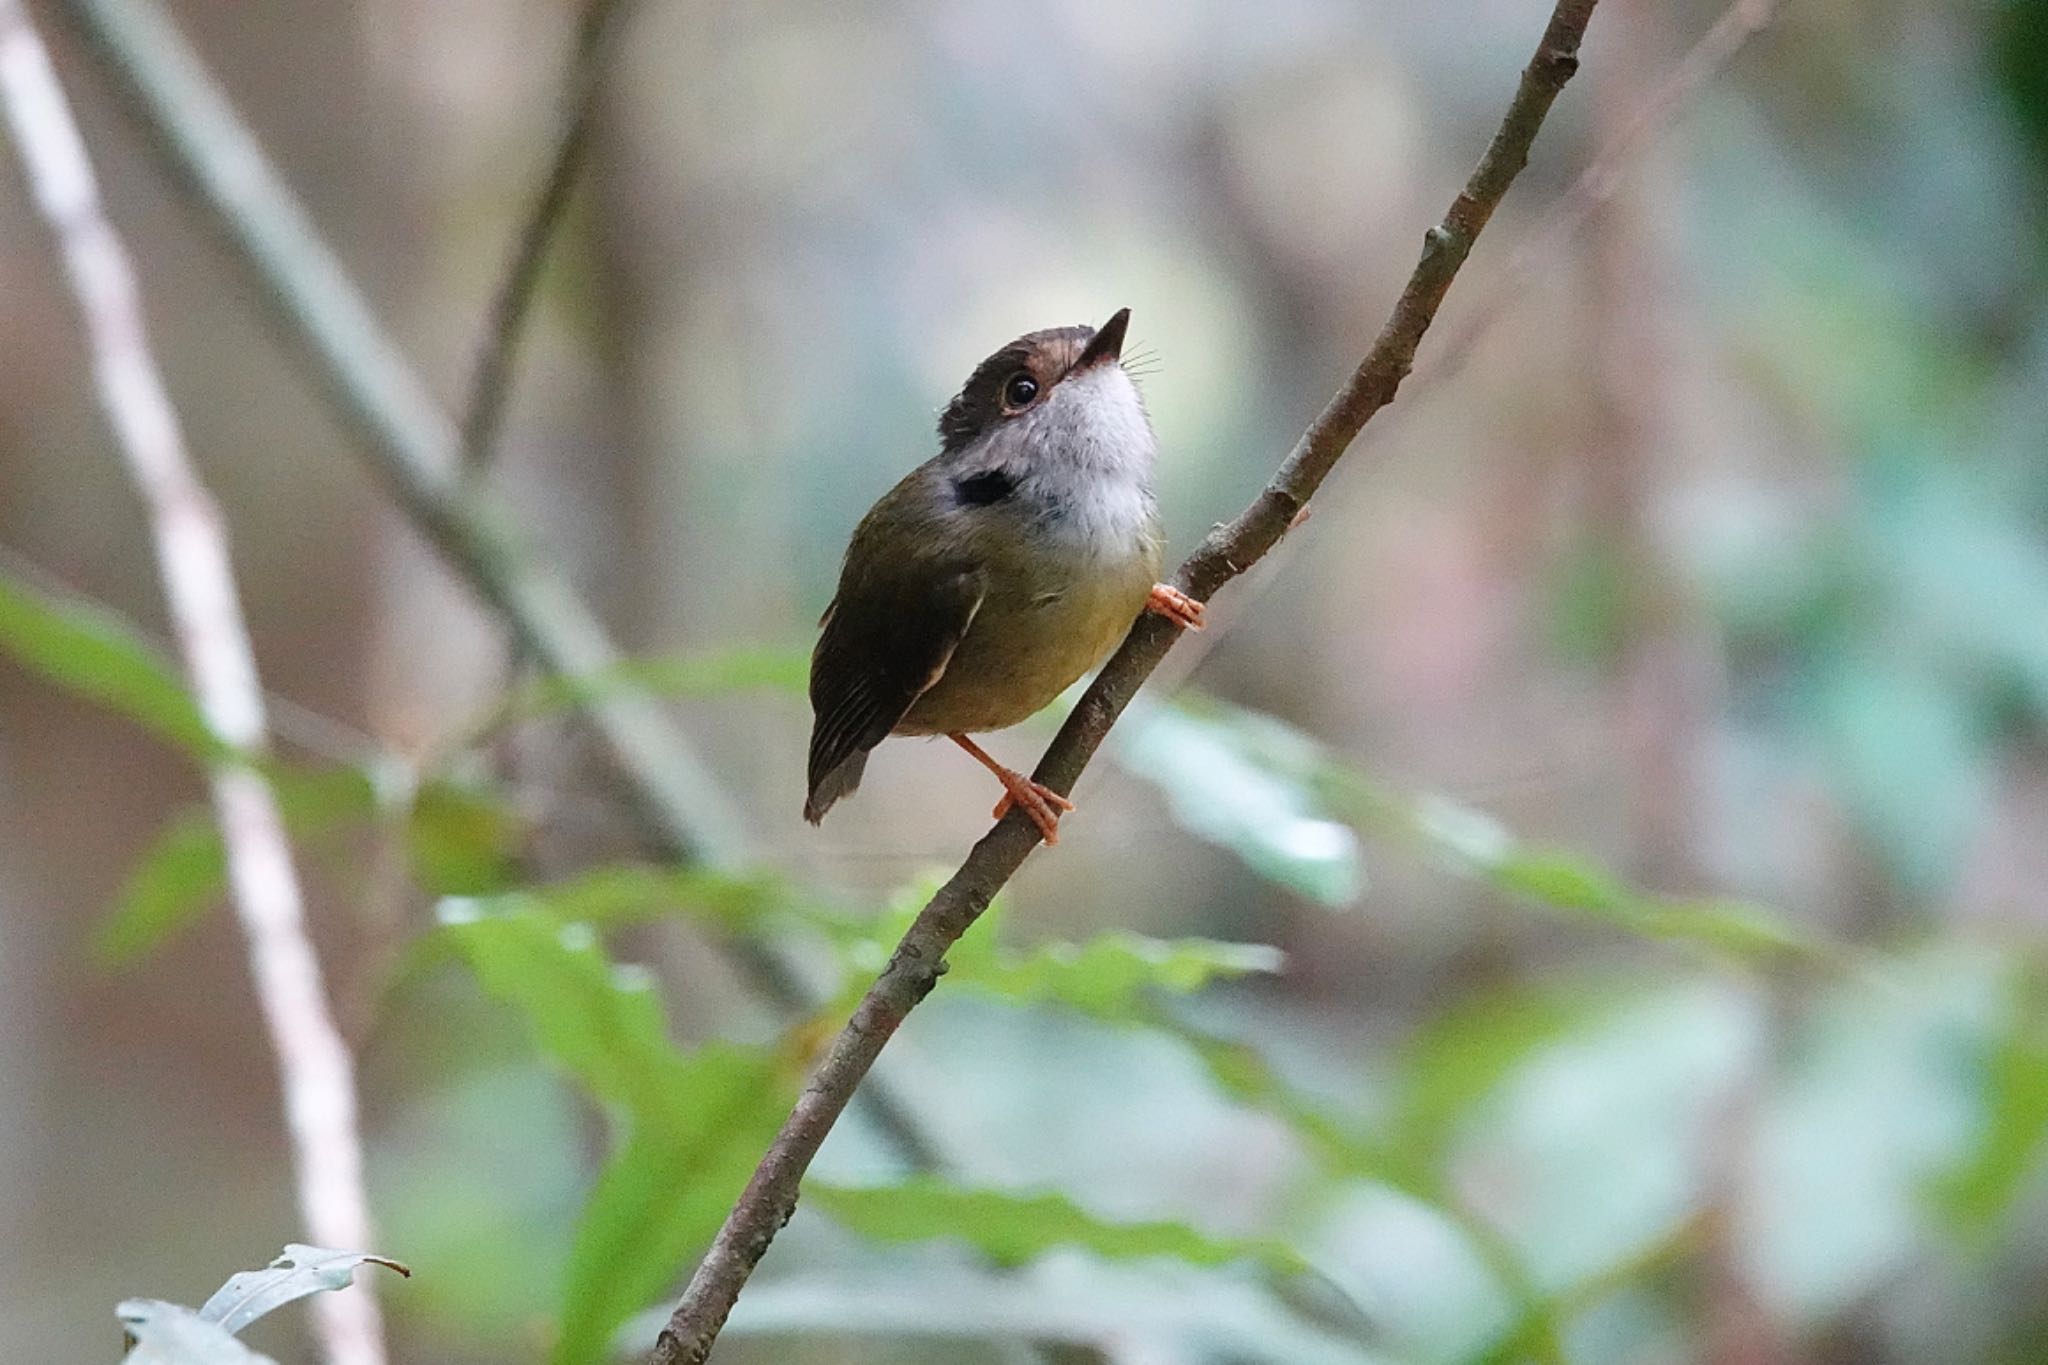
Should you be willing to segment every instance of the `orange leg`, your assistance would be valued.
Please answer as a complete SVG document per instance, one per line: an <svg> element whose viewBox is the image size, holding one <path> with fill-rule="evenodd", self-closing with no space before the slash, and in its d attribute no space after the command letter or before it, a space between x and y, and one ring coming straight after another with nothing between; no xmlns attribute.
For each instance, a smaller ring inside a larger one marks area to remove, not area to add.
<svg viewBox="0 0 2048 1365"><path fill-rule="evenodd" d="M1038 828L1046 844L1057 845L1057 826L1060 813L1075 809L1074 804L1065 797L998 762L962 733L954 733L948 737L991 771L1004 786L1006 794L994 808L993 817L999 820L1015 805L1020 806Z"/></svg>
<svg viewBox="0 0 2048 1365"><path fill-rule="evenodd" d="M1200 631L1204 625L1206 608L1204 603L1167 584L1162 583L1153 585L1145 608L1164 617L1185 629Z"/></svg>

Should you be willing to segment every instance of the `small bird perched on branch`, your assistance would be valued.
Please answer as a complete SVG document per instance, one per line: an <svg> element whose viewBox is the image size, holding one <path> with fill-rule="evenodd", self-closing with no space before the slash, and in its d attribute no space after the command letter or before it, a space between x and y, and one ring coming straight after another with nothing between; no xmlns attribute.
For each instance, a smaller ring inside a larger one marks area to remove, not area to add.
<svg viewBox="0 0 2048 1365"><path fill-rule="evenodd" d="M1157 580L1162 542L1151 482L1157 443L1138 393L1120 358L1130 311L1124 308L1096 330L1082 325L1028 333L979 364L938 420L942 449L878 500L854 531L812 661L810 695L814 712L804 816L815 825L837 800L857 790L869 752L888 735L945 735L993 772L1005 789L996 818L1017 804L1053 845L1060 813L1074 808L1065 797L994 760L967 736L1017 724L1045 706L1113 649L1142 610L1153 610L1185 628L1201 628L1203 604Z"/></svg>

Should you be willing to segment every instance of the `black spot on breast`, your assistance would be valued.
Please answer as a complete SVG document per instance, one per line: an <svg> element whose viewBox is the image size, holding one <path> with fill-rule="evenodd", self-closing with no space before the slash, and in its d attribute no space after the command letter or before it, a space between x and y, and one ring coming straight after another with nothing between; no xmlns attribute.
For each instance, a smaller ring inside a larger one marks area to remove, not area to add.
<svg viewBox="0 0 2048 1365"><path fill-rule="evenodd" d="M955 479L953 486L956 497L962 506L988 506L1010 497L1016 490L1016 479L1009 470L998 467Z"/></svg>

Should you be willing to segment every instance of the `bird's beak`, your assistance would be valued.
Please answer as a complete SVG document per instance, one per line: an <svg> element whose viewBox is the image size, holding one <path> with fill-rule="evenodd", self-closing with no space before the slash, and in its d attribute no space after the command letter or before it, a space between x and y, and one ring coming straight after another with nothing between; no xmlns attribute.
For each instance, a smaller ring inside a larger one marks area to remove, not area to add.
<svg viewBox="0 0 2048 1365"><path fill-rule="evenodd" d="M1124 307L1111 316L1093 336L1072 368L1072 372L1079 372L1101 363L1117 363L1122 348L1131 311Z"/></svg>

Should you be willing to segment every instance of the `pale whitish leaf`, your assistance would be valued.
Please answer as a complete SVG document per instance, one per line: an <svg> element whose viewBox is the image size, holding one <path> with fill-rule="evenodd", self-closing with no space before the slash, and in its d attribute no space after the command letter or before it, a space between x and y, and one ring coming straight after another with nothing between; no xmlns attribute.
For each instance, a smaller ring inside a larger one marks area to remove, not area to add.
<svg viewBox="0 0 2048 1365"><path fill-rule="evenodd" d="M925 1175L892 1185L857 1187L805 1185L806 1200L852 1230L879 1241L906 1242L950 1238L966 1242L999 1265L1022 1265L1055 1249L1073 1246L1108 1259L1169 1258L1200 1266L1218 1266L1245 1260L1284 1273L1304 1272L1307 1264L1286 1245L1268 1240L1215 1237L1180 1221L1117 1222L1091 1213L1058 1193L1025 1194L962 1187Z"/></svg>
<svg viewBox="0 0 2048 1365"><path fill-rule="evenodd" d="M317 1292L341 1290L351 1285L355 1270L367 1263L382 1266L408 1277L411 1272L395 1260L368 1253L344 1252L300 1244L287 1244L282 1255L263 1269L236 1273L198 1309L200 1317L219 1324L230 1333L238 1333L250 1323L288 1303Z"/></svg>
<svg viewBox="0 0 2048 1365"><path fill-rule="evenodd" d="M1363 864L1354 832L1318 811L1308 777L1314 750L1297 731L1252 712L1143 702L1132 703L1111 736L1119 763L1160 788L1177 823L1199 837L1234 853L1255 871L1325 905L1342 906L1354 903L1365 885Z"/></svg>
<svg viewBox="0 0 2048 1365"><path fill-rule="evenodd" d="M215 735L171 666L119 619L94 607L51 599L0 576L0 649L57 685L107 707L194 756L211 760L228 756L233 750Z"/></svg>
<svg viewBox="0 0 2048 1365"><path fill-rule="evenodd" d="M133 1347L123 1359L123 1365L276 1365L272 1358L248 1348L220 1325L183 1306L157 1300L131 1299L118 1304L116 1312Z"/></svg>

